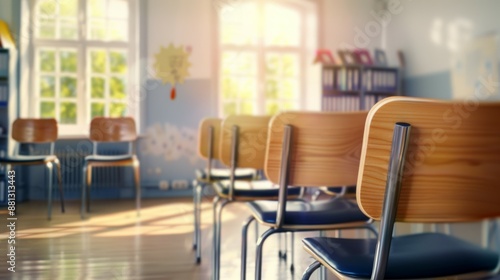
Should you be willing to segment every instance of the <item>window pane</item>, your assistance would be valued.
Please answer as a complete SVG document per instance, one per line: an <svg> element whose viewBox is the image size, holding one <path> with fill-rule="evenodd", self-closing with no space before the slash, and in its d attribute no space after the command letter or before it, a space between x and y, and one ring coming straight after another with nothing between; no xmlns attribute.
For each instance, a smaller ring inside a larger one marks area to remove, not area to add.
<svg viewBox="0 0 500 280"><path fill-rule="evenodd" d="M123 0L109 0L109 2L108 17L114 19L128 19L129 15L128 2Z"/></svg>
<svg viewBox="0 0 500 280"><path fill-rule="evenodd" d="M257 57L255 53L251 52L233 52L227 51L223 53L222 62L222 70L223 74L243 75L252 76L256 76L257 72Z"/></svg>
<svg viewBox="0 0 500 280"><path fill-rule="evenodd" d="M63 97L76 97L76 95L77 79L72 77L62 77L60 80L60 96Z"/></svg>
<svg viewBox="0 0 500 280"><path fill-rule="evenodd" d="M55 103L53 102L41 102L40 105L40 117L43 118L55 118Z"/></svg>
<svg viewBox="0 0 500 280"><path fill-rule="evenodd" d="M91 97L94 98L104 98L105 96L105 78L93 77L91 79Z"/></svg>
<svg viewBox="0 0 500 280"><path fill-rule="evenodd" d="M110 70L112 73L116 73L123 74L127 72L127 58L125 53L121 52L111 51L110 53L109 51L110 66Z"/></svg>
<svg viewBox="0 0 500 280"><path fill-rule="evenodd" d="M76 124L77 107L76 103L70 102L62 102L60 106L60 122L63 124Z"/></svg>
<svg viewBox="0 0 500 280"><path fill-rule="evenodd" d="M105 116L105 103L92 103L91 106L91 119L93 119L95 117L101 116Z"/></svg>
<svg viewBox="0 0 500 280"><path fill-rule="evenodd" d="M228 76L227 76L223 78L222 85L222 90L223 98L226 99L232 99L237 97L238 92L237 81L233 80L235 79Z"/></svg>
<svg viewBox="0 0 500 280"><path fill-rule="evenodd" d="M288 79L286 80L282 80L280 89L279 94L279 98L291 100L289 99L297 99L299 95L299 89L298 82L295 80Z"/></svg>
<svg viewBox="0 0 500 280"><path fill-rule="evenodd" d="M110 117L121 117L126 115L126 105L123 103L111 103L110 110Z"/></svg>
<svg viewBox="0 0 500 280"><path fill-rule="evenodd" d="M40 96L43 97L54 97L55 95L55 78L52 76L44 76L40 77Z"/></svg>
<svg viewBox="0 0 500 280"><path fill-rule="evenodd" d="M105 73L106 71L106 64L107 58L106 51L91 51L91 58L90 56L91 62L91 71L94 73Z"/></svg>
<svg viewBox="0 0 500 280"><path fill-rule="evenodd" d="M274 99L278 98L278 80L274 79L268 79L266 82L266 90L265 95L266 93L266 98Z"/></svg>
<svg viewBox="0 0 500 280"><path fill-rule="evenodd" d="M298 77L299 60L297 54L284 54L272 53L266 55L266 75L278 75L286 77Z"/></svg>
<svg viewBox="0 0 500 280"><path fill-rule="evenodd" d="M58 2L59 2L59 15L69 17L76 17L77 15L77 0L59 0L57 1L53 0L51 1Z"/></svg>
<svg viewBox="0 0 500 280"><path fill-rule="evenodd" d="M110 80L110 96L115 99L122 99L126 98L125 87L125 83L124 79L120 78L112 77Z"/></svg>
<svg viewBox="0 0 500 280"><path fill-rule="evenodd" d="M52 51L42 50L39 52L40 58L40 70L43 72L54 72L55 70L55 51Z"/></svg>
<svg viewBox="0 0 500 280"><path fill-rule="evenodd" d="M106 38L106 21L104 20L91 20L89 26L89 35L90 39L97 40L105 40Z"/></svg>
<svg viewBox="0 0 500 280"><path fill-rule="evenodd" d="M301 25L299 12L297 10L279 5L278 4L266 3L265 6L265 24L266 28L264 29L265 37L264 35L266 45L282 46L299 46L300 42L300 34L299 30Z"/></svg>
<svg viewBox="0 0 500 280"><path fill-rule="evenodd" d="M113 41L126 41L128 38L128 31L127 24L128 22L124 20L111 20L109 21L108 22L108 38L106 39Z"/></svg>
<svg viewBox="0 0 500 280"><path fill-rule="evenodd" d="M65 19L60 21L60 38L63 39L77 39L78 31L77 19Z"/></svg>
<svg viewBox="0 0 500 280"><path fill-rule="evenodd" d="M254 106L253 102L247 101L242 103L241 106L240 114L253 114L254 112Z"/></svg>
<svg viewBox="0 0 500 280"><path fill-rule="evenodd" d="M90 0L88 3L88 7L89 15L92 17L104 17L106 13L106 3L108 3L104 0Z"/></svg>
<svg viewBox="0 0 500 280"><path fill-rule="evenodd" d="M56 24L55 23L55 19L51 18L39 18L38 29L38 37L44 39L55 39L56 37L56 33L55 28Z"/></svg>
<svg viewBox="0 0 500 280"><path fill-rule="evenodd" d="M60 67L61 72L77 73L77 53L74 51L61 51L60 54Z"/></svg>
<svg viewBox="0 0 500 280"><path fill-rule="evenodd" d="M270 115L274 115L280 112L280 108L279 103L275 102L267 102L266 107L266 114Z"/></svg>
<svg viewBox="0 0 500 280"><path fill-rule="evenodd" d="M56 14L56 6L57 2L53 0L42 0L38 2L38 10L37 8L38 15L50 15L52 16Z"/></svg>
<svg viewBox="0 0 500 280"><path fill-rule="evenodd" d="M240 98L245 99L255 99L257 95L257 84L255 78L239 78L238 80L237 78L238 86L238 93Z"/></svg>
<svg viewBox="0 0 500 280"><path fill-rule="evenodd" d="M258 40L258 29L259 25L255 23L259 23L258 11L256 3L243 3L233 3L222 8L220 13L221 35L221 41L223 44L252 45L256 45Z"/></svg>
<svg viewBox="0 0 500 280"><path fill-rule="evenodd" d="M237 106L235 102L226 102L228 103L224 103L223 112L224 116L226 116L233 115L237 113Z"/></svg>

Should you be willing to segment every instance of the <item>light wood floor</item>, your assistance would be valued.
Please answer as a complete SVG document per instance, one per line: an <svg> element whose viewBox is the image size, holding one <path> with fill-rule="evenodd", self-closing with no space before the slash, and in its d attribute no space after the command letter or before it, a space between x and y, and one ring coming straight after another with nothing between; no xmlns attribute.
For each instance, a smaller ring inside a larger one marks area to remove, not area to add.
<svg viewBox="0 0 500 280"><path fill-rule="evenodd" d="M7 255L7 212L0 210L0 217L4 224L0 225L0 279L69 279L108 279L112 280L131 279L210 279L211 273L210 267L212 239L211 229L212 217L210 198L205 196L203 204L203 225L202 263L196 266L192 242L192 203L190 198L162 199L143 199L141 217L136 217L133 200L108 201L98 200L92 202L92 211L87 220L80 220L78 201L68 201L66 214L60 213L57 201L54 205L52 222L46 219L46 203L42 201L25 202L17 205L16 240L16 273L8 272ZM239 279L240 263L240 241L242 221L249 215L243 204L233 203L225 208L222 240L221 279ZM296 233L295 242L295 275L289 271L290 259L281 262L278 257L278 238L275 234L267 240L264 249L264 259L263 279L281 280L290 279L301 279L302 272L313 260L303 251L300 241L303 237L317 235L318 232ZM453 226L453 233L480 244L481 226L477 224ZM249 244L247 279L253 279L254 244ZM358 236L364 233L344 231L343 236ZM411 229L400 227L401 233L407 232ZM250 229L250 238L254 238L254 231ZM335 279L331 274L327 279Z"/></svg>
<svg viewBox="0 0 500 280"><path fill-rule="evenodd" d="M210 254L212 242L211 227L211 204L206 197L203 204L203 256L201 265L194 264L194 253L192 249L192 203L190 199L144 199L140 218L136 217L133 201L108 201L98 200L92 201L92 211L87 220L80 220L78 201L68 201L66 214L59 213L58 202L54 203L52 222L46 219L46 204L42 201L23 202L17 205L16 244L16 273L8 272L6 263L7 233L6 225L0 225L1 242L0 269L0 279L211 279ZM247 217L247 210L243 204L234 203L226 207L224 216L223 233L221 279L239 279L240 261L240 244L241 226L243 219ZM317 232L295 234L295 275L288 270L289 262L279 261L277 249L278 236L270 236L264 248L264 264L263 279L299 279L303 271L311 262L311 258L302 249L300 240L305 236L317 235ZM253 279L254 244L250 244L249 249L247 279ZM6 211L1 211L2 221L7 224ZM253 229L250 234L250 238L254 237Z"/></svg>

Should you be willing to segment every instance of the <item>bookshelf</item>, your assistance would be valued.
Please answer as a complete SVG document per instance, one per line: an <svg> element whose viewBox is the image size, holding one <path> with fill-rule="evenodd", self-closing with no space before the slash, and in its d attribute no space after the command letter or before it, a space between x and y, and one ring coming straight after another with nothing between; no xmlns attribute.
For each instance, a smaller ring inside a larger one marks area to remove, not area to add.
<svg viewBox="0 0 500 280"><path fill-rule="evenodd" d="M363 65L324 65L322 67L322 111L347 111L368 110L377 102L386 97L396 95L401 95L401 73L400 68L394 67L390 67Z"/></svg>

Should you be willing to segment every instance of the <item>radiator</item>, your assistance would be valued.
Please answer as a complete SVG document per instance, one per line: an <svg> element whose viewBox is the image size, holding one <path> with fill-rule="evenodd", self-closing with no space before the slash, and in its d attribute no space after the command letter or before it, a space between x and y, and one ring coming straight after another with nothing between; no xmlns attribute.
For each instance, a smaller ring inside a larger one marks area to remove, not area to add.
<svg viewBox="0 0 500 280"><path fill-rule="evenodd" d="M62 177L64 190L71 191L80 190L83 182L83 171L84 159L87 154L78 153L73 150L56 150L55 153L60 160ZM123 167L101 167L92 169L92 190L97 189L97 190L108 189L117 189L124 185L125 181L125 171ZM111 155L122 154L118 151L109 150L99 154Z"/></svg>

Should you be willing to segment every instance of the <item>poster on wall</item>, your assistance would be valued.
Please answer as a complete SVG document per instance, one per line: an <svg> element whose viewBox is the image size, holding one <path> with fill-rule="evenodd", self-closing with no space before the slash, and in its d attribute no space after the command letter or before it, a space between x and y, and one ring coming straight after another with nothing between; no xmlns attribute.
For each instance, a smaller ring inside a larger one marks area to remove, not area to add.
<svg viewBox="0 0 500 280"><path fill-rule="evenodd" d="M156 78L160 79L164 84L168 83L172 85L170 96L170 100L175 100L176 96L176 85L184 82L185 78L189 76L188 70L191 65L189 61L190 49L189 47L186 48L182 46L176 47L172 44L167 47L160 47L160 51L155 55L155 61L154 68L156 72Z"/></svg>
<svg viewBox="0 0 500 280"><path fill-rule="evenodd" d="M468 43L464 44L454 57L452 62L451 77L452 81L453 99L473 99L478 101L489 100L500 100L498 84L499 79L498 58L499 37L495 32L487 35L481 36L473 39Z"/></svg>

